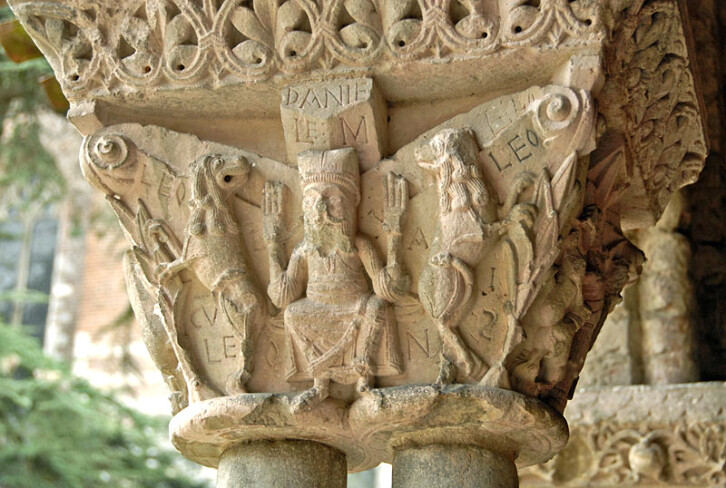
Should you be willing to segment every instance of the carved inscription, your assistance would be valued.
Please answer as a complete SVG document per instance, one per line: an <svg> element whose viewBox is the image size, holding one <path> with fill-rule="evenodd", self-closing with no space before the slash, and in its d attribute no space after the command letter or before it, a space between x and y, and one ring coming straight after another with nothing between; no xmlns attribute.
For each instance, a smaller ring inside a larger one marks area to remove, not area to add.
<svg viewBox="0 0 726 488"><path fill-rule="evenodd" d="M222 336L222 357L239 357L240 367L228 380L227 390L234 393L246 393L246 382L251 378L252 364L252 353L254 349L252 327L266 316L266 304L249 275L249 267L246 261L246 250L242 248L241 229L229 203L230 197L239 191L249 180L251 165L245 157L210 154L201 157L191 164L193 184L190 202L191 212L185 231L185 238L181 256L163 266L159 279L162 284L168 283L183 271L191 271L203 287L217 299L218 310L212 316L205 310L204 315L211 326L218 315L228 328L236 332L241 342L239 355L231 355L229 337ZM209 344L205 341L207 357L211 358Z"/></svg>
<svg viewBox="0 0 726 488"><path fill-rule="evenodd" d="M534 129L527 128L505 138L505 145L493 148L488 152L488 156L500 172L504 171L517 165L525 162L534 156L540 154L543 150L541 138Z"/></svg>
<svg viewBox="0 0 726 488"><path fill-rule="evenodd" d="M327 132L330 128L326 122L303 116L293 118L294 122L294 142L310 145L311 148L317 145L325 144L330 136ZM344 115L338 117L343 146L354 147L368 143L368 124L366 115L360 115L356 121L349 122Z"/></svg>
<svg viewBox="0 0 726 488"><path fill-rule="evenodd" d="M326 82L306 83L289 86L283 89L280 109L287 148L289 163L296 164L298 154L306 150L320 150L350 147L357 149L361 167L364 171L376 165L384 154L387 136L386 105L371 78L364 79L336 80Z"/></svg>
<svg viewBox="0 0 726 488"><path fill-rule="evenodd" d="M494 103L484 111L487 132L484 134L488 138L492 138L502 130L510 126L517 116L517 110L513 98L502 98Z"/></svg>
<svg viewBox="0 0 726 488"><path fill-rule="evenodd" d="M481 343L482 339L487 342L492 342L494 338L493 334L498 318L497 314L488 310L480 310L482 311L472 313L476 320L475 324L477 330L470 333L470 337L477 343Z"/></svg>
<svg viewBox="0 0 726 488"><path fill-rule="evenodd" d="M354 129L344 117L339 118L343 135L343 145L355 146L357 144L364 144L368 143L367 120L365 115L361 115L358 120L357 124Z"/></svg>
<svg viewBox="0 0 726 488"><path fill-rule="evenodd" d="M310 120L302 116L298 117L293 117L294 125L295 143L314 144L319 134L316 120Z"/></svg>
<svg viewBox="0 0 726 488"><path fill-rule="evenodd" d="M223 335L225 336L204 339L206 358L207 363L222 363L224 360L237 358L238 345L235 336L229 335Z"/></svg>
<svg viewBox="0 0 726 488"><path fill-rule="evenodd" d="M223 361L220 359L213 359L213 355L210 350L209 339L204 339L206 358L207 363L211 364L214 363L220 363Z"/></svg>
<svg viewBox="0 0 726 488"><path fill-rule="evenodd" d="M582 201L575 186L578 152L590 131L583 124L587 94L559 86L537 87L487 102L440 125L386 159L368 158L373 166L363 167L367 146L380 143L379 120L385 113L372 80L345 80L291 85L281 92L281 110L288 151L295 154L295 166L237 150L176 135L194 159L173 155L174 166L145 155L140 162L117 167L110 156L85 170L101 189L112 189L111 202L144 261L149 289L161 295L168 336L177 344L194 401L226 393L290 391L306 382L309 388L298 392L291 405L292 412L315 408L330 395L347 402L373 386L393 386L412 382L479 383L526 392L546 393L560 380L574 331L582 324L580 260L562 252L565 240L572 247L576 240L560 234L570 216L560 212L574 200ZM538 296L573 298L557 309L536 300ZM308 149L319 143L329 147L331 133L345 148ZM145 134L149 129L129 125L127 130ZM109 151L101 141L97 153Z"/></svg>
<svg viewBox="0 0 726 488"><path fill-rule="evenodd" d="M413 350L418 350L420 354L427 358L431 358L439 352L434 350L431 348L431 342L429 336L429 329L425 328L418 336L411 331L406 331L407 345L407 358L410 362L417 355L412 353Z"/></svg>
<svg viewBox="0 0 726 488"><path fill-rule="evenodd" d="M287 87L283 89L282 102L282 108L311 109L338 109L370 100L373 86L366 78L347 81L343 80L326 84L313 84Z"/></svg>
<svg viewBox="0 0 726 488"><path fill-rule="evenodd" d="M217 309L215 308L211 310L203 305L202 305L192 309L189 316L192 326L198 329L207 326L213 326L215 321L217 317Z"/></svg>
<svg viewBox="0 0 726 488"><path fill-rule="evenodd" d="M411 251L415 249L428 249L429 245L421 227L417 227L416 230L410 240L407 247L408 250Z"/></svg>
<svg viewBox="0 0 726 488"><path fill-rule="evenodd" d="M536 208L517 202L521 194L531 182L514 185L508 196L509 201L500 208L489 196L492 192L490 183L484 180L478 162L479 149L472 131L464 129L446 129L433 136L426 146L421 147L418 153L419 165L435 174L438 183L439 205L439 223L435 240L436 245L430 249L429 262L419 278L419 290L424 307L436 324L442 344L440 382L476 381L483 361L465 342L459 329L460 323L470 312L475 294L475 269L487 256L487 251L508 238L520 266L526 267L530 264L522 261L531 257L531 245L521 224L532 218ZM527 146L512 145L519 137L512 137L507 145L517 154ZM491 326L497 316L485 311L486 326ZM492 272L492 288L494 268Z"/></svg>

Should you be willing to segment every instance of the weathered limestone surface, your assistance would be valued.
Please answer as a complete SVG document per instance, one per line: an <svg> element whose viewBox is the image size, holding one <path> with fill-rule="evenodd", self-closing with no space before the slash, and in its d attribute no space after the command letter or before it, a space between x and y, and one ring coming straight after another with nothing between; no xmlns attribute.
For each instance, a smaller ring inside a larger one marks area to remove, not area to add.
<svg viewBox="0 0 726 488"><path fill-rule="evenodd" d="M520 467L547 460L567 442L567 427L560 415L534 399L506 390L460 385L412 385L393 388L380 389L349 406L342 402L328 400L312 410L293 412L294 394L259 394L215 399L194 404L183 410L173 418L170 428L172 442L187 457L205 465L216 466L222 453L230 446L249 441L297 439L316 441L324 438L327 444L345 453L349 472L370 469L381 462L393 462L397 451L428 445L473 445L514 458Z"/></svg>
<svg viewBox="0 0 726 488"><path fill-rule="evenodd" d="M217 484L218 488L238 488L247 486L305 488L345 488L347 474L345 456L339 451L319 443L300 441L282 441L272 442L265 441L245 444L226 450L220 457Z"/></svg>
<svg viewBox="0 0 726 488"><path fill-rule="evenodd" d="M305 80L359 72L373 73L390 100L450 98L452 92L468 95L472 88L482 93L494 89L509 91L516 72L526 74L519 87L545 80L575 52L597 52L613 15L598 2L549 0L536 7L519 0L495 2L452 2L407 0L386 2L372 0L284 1L125 2L73 0L48 3L22 0L11 3L53 66L66 94L74 100L103 100L115 105L120 96L141 94L154 96L129 96L125 101L138 108L160 101L161 109L173 104L186 114L237 115L246 110L260 114L275 115L279 90L291 80ZM529 48L547 62L535 66ZM502 70L499 55L506 58L511 68ZM192 104L204 99L202 106Z"/></svg>
<svg viewBox="0 0 726 488"><path fill-rule="evenodd" d="M297 154L310 149L336 149L346 147L354 147L357 151L361 167L364 171L372 168L382 159L386 152L388 134L387 127L387 110L386 103L371 78L342 80L335 83L325 82L290 85L283 89L280 113L288 151L288 161L296 162Z"/></svg>
<svg viewBox="0 0 726 488"><path fill-rule="evenodd" d="M292 472L304 486L306 448L344 454L349 472L392 461L397 485L459 486L453 477L464 472L481 486L517 486L515 469L546 461L566 444L567 428L561 415L598 331L642 261L642 254L622 233L654 225L675 190L695 180L707 153L679 5L675 1L509 0L473 2L454 0L211 1L47 2L15 0L12 5L53 65L73 106L69 116L86 137L81 151L84 176L113 207L130 244L124 259L129 295L148 347L172 391L172 440L187 457L220 469L220 486L243 481L250 456L261 456L255 479L284 485ZM268 468L277 451L290 450L291 465L277 473Z"/></svg>
<svg viewBox="0 0 726 488"><path fill-rule="evenodd" d="M644 383L649 384L666 384L687 383L697 381L699 377L695 359L695 337L693 292L688 271L691 255L690 244L684 236L674 231L681 213L682 200L676 197L666 210L665 214L656 227L639 231L634 240L648 258L638 285L638 307L641 317Z"/></svg>
<svg viewBox="0 0 726 488"><path fill-rule="evenodd" d="M512 459L502 455L489 452L477 447L469 446L442 446L438 445L404 450L396 452L395 467L393 474L393 483L396 487L407 488L426 486L434 486L444 488L457 488L463 486L474 488L517 488L516 470Z"/></svg>
<svg viewBox="0 0 726 488"><path fill-rule="evenodd" d="M682 194L675 194L656 227L637 231L630 237L642 249L647 260L639 280L623 291L624 300L608 318L582 372L578 386L583 387L596 387L638 384L675 384L699 381L696 357L696 310L691 279L689 272L692 257L688 240L676 230L685 202Z"/></svg>
<svg viewBox="0 0 726 488"><path fill-rule="evenodd" d="M385 386L459 379L498 387L516 381L520 392L537 394L564 379L568 355L556 344L569 342L588 312L576 292L584 276L583 235L577 230L563 244L557 237L569 228L582 200L584 166L576 152L592 148L592 105L585 93L550 85L493 100L430 131L359 177L357 154L351 150L302 152L298 158L301 177L293 166L160 128L123 125L101 130L84 141L84 172L93 185L106 192L134 246L127 256L132 301L139 310L152 305L155 286L161 287L163 323L149 328L183 330L188 339L172 341L194 401L253 384L252 391L289 391L292 381L315 380L318 363L341 384L378 375ZM343 323L351 321L328 354L306 345L318 340L304 317L336 312ZM551 314L547 325L526 322L529 307L550 307L535 300L541 289L553 290L560 283L567 298ZM325 229L317 214L322 209L341 220L340 236ZM335 266L307 253L308 247L318 253L343 252L338 276ZM445 182L459 164L468 169L460 183ZM323 361L342 360L349 370L335 373ZM530 344L519 331L523 327L532 340L539 332L546 343ZM507 126L492 126L485 115L502 106L496 122ZM474 166L480 146L485 148L482 170ZM556 325L571 310L576 320L569 325ZM550 267L563 258L562 273L555 278ZM444 344L441 362L436 354L438 339ZM483 309L486 321L467 311ZM150 310L144 314L151 322L160 320ZM463 232L471 242L457 240L457 231ZM439 221L426 218L441 208ZM282 359L285 368L269 369ZM188 170L184 169L188 158L196 160ZM374 362L381 371L366 372ZM463 343L458 327L469 336ZM351 211L361 201L358 217ZM307 288L305 301L295 301ZM260 344L253 359L254 339ZM281 317L274 307L287 308ZM262 298L266 287L271 303ZM358 350L345 351L357 341ZM262 359L272 364L255 367ZM388 256L385 268L379 256ZM540 366L546 379L539 381Z"/></svg>
<svg viewBox="0 0 726 488"><path fill-rule="evenodd" d="M524 470L520 473L522 486L603 487L635 486L648 487L722 487L726 481L726 431L725 424L726 384L713 382L658 386L626 386L609 389L585 389L578 391L566 410L567 421L573 428L567 448L549 463Z"/></svg>
<svg viewBox="0 0 726 488"><path fill-rule="evenodd" d="M578 385L588 388L576 394L566 411L571 431L571 442L554 461L523 475L523 486L597 486L722 487L726 471L723 460L726 438L723 434L723 383L698 384L688 383L699 379L694 362L701 371L700 379L723 378L723 320L722 305L724 260L720 258L723 240L723 169L723 93L722 53L724 16L719 1L687 1L696 48L699 94L703 97L711 151L699 182L673 198L656 228L639 230L634 237L647 256L642 278L624 291L624 302L612 312L589 356ZM613 403L607 410L596 406L594 416L587 415L594 405L578 402L584 398ZM642 383L676 383L680 386L625 388L621 386ZM694 285L697 304L691 298ZM628 397L628 404L623 404L620 397Z"/></svg>

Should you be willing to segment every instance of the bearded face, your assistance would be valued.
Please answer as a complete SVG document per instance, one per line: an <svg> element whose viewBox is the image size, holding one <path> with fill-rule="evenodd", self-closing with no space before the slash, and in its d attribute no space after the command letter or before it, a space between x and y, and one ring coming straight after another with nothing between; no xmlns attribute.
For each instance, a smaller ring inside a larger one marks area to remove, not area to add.
<svg viewBox="0 0 726 488"><path fill-rule="evenodd" d="M304 218L305 236L307 241L319 247L327 249L339 248L349 251L352 247L352 240L355 234L356 208L354 199L346 192L337 185L329 183L316 183L308 186L304 189L302 209Z"/></svg>

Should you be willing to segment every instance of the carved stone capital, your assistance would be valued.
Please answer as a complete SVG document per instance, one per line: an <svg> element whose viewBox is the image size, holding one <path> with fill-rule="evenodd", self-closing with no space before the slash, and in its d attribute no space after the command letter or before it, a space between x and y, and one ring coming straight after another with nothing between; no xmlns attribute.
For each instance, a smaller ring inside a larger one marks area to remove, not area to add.
<svg viewBox="0 0 726 488"><path fill-rule="evenodd" d="M395 453L454 441L474 446L509 470L544 460L563 446L566 431L561 416L591 345L626 282L637 273L642 254L622 233L655 222L672 192L696 178L707 152L680 11L675 1L513 0L204 1L44 2L16 0L11 4L52 63L72 103L71 118L85 134L81 161L86 179L106 196L130 241L125 266L130 299L151 353L172 391L174 441L182 452L201 463L215 466L222 450L242 442L285 438L326 443L344 452L353 471L395 459Z"/></svg>
<svg viewBox="0 0 726 488"><path fill-rule="evenodd" d="M720 487L726 483L726 436L724 408L726 401L726 386L722 383L694 383L668 386L631 386L578 391L575 399L568 404L566 416L571 428L569 443L563 452L547 463L522 470L520 474L522 486L529 487L541 486L586 487L646 486L650 487L667 486Z"/></svg>

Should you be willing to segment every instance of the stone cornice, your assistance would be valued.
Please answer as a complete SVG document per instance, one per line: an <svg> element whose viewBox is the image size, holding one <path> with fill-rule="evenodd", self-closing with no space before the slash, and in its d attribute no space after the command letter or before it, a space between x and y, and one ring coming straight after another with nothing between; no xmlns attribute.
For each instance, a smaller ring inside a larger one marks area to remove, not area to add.
<svg viewBox="0 0 726 488"><path fill-rule="evenodd" d="M238 2L189 1L129 2L75 0L42 2L18 0L10 3L53 66L68 98L73 101L119 94L147 93L183 89L272 83L276 86L304 77L349 73L394 77L402 62L415 64L422 77L458 62L475 62L508 54L527 57L531 51L568 54L586 48L597 50L606 35L600 2L543 0L538 8L516 0L501 1L497 12L455 0L393 1L368 0L359 2L296 0L284 2L261 0Z"/></svg>

